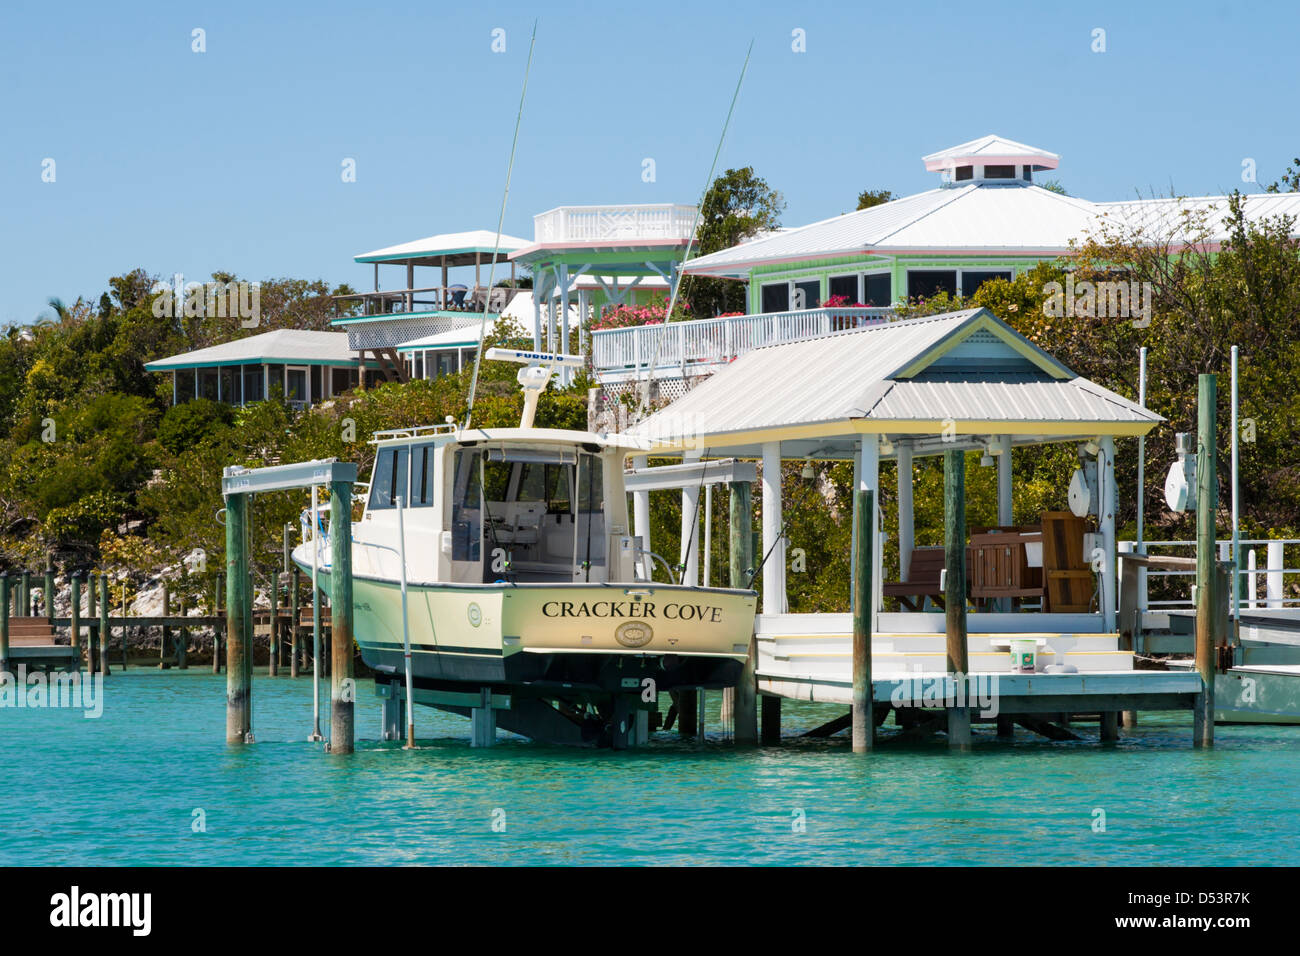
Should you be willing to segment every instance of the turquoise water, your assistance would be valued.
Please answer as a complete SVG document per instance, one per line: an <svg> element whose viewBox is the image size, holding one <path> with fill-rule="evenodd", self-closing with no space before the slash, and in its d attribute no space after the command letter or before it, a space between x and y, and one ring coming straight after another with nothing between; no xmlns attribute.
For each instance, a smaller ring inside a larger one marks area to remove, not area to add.
<svg viewBox="0 0 1300 956"><path fill-rule="evenodd" d="M108 678L103 717L93 721L67 710L0 710L0 764L6 798L0 802L0 864L505 864L1300 864L1300 728L1219 727L1214 750L1192 750L1190 715L1142 715L1142 725L1117 744L1044 742L1021 730L1009 745L980 730L973 754L949 754L942 743L880 747L870 758L853 757L843 736L827 741L787 741L777 748L738 750L721 737L696 745L662 733L640 752L582 751L539 746L505 734L488 751L468 748L468 720L422 708L417 713L418 750L378 741L379 708L366 681L359 686L357 753L335 757L304 741L311 724L311 681L256 677L254 685L256 745L234 749L224 744L224 676L132 669ZM837 715L837 708L785 702L784 733L793 734ZM1095 810L1105 813L1105 832L1094 832ZM718 727L714 692L707 724Z"/></svg>

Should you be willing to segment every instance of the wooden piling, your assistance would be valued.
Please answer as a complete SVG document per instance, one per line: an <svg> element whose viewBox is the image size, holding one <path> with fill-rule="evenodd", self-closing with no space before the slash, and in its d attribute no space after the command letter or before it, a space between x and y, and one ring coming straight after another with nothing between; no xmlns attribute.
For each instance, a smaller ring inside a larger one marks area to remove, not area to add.
<svg viewBox="0 0 1300 956"><path fill-rule="evenodd" d="M226 739L228 744L242 744L251 742L251 669L246 666L250 653L247 624L251 613L249 587L246 525L247 509L247 495L233 494L227 497L225 516L226 546L226 580L227 708Z"/></svg>
<svg viewBox="0 0 1300 956"><path fill-rule="evenodd" d="M781 698L774 696L760 696L760 733L761 743L768 745L780 744L781 735Z"/></svg>
<svg viewBox="0 0 1300 956"><path fill-rule="evenodd" d="M279 645L278 634L279 626L278 587L278 575L273 571L271 575L269 594L270 607L269 626L269 668L268 672L270 677L278 677L279 665Z"/></svg>
<svg viewBox="0 0 1300 956"><path fill-rule="evenodd" d="M32 600L31 587L31 577L30 570L24 569L21 573L21 579L22 595L20 616L26 617L31 616L31 604Z"/></svg>
<svg viewBox="0 0 1300 956"><path fill-rule="evenodd" d="M99 672L104 676L109 676L110 672L109 663L109 644L111 636L111 629L109 623L110 600L109 595L109 577L106 572L99 575L99 609L100 617L98 639L99 637Z"/></svg>
<svg viewBox="0 0 1300 956"><path fill-rule="evenodd" d="M82 573L78 570L74 570L70 576L70 642L74 652L74 656L79 667L81 654L80 579Z"/></svg>
<svg viewBox="0 0 1300 956"><path fill-rule="evenodd" d="M7 571L0 571L0 680L8 680L7 675L12 673L10 665L9 611L10 589L9 575Z"/></svg>
<svg viewBox="0 0 1300 956"><path fill-rule="evenodd" d="M965 456L962 450L947 450L944 456L945 577L946 666L948 674L965 685L969 671L967 639L966 595L966 531L964 487L965 479ZM948 746L959 749L968 749L971 744L969 707L948 708Z"/></svg>
<svg viewBox="0 0 1300 956"><path fill-rule="evenodd" d="M87 633L86 653L88 670L93 673L97 670L98 632L98 617L96 606L98 579L96 572L92 571L87 574L86 601L87 606L86 611Z"/></svg>
<svg viewBox="0 0 1300 956"><path fill-rule="evenodd" d="M1215 637L1214 632L1217 619L1215 577L1215 515L1217 504L1216 437L1216 377L1212 374L1200 374L1198 380L1198 431L1196 473L1197 483L1197 537L1195 665L1203 683L1202 692L1197 696L1194 712L1194 738L1196 746L1211 746L1214 738Z"/></svg>
<svg viewBox="0 0 1300 956"><path fill-rule="evenodd" d="M298 678L300 670L300 579L301 573L299 568L295 565L292 569L290 580L291 591L290 598L291 619L290 630L290 678Z"/></svg>
<svg viewBox="0 0 1300 956"><path fill-rule="evenodd" d="M677 691L678 718L677 723L679 735L688 738L693 738L698 736L699 721L698 716L699 694L695 688L682 688Z"/></svg>
<svg viewBox="0 0 1300 956"><path fill-rule="evenodd" d="M729 486L729 543L730 583L732 588L748 588L748 577L754 562L752 524L751 484L747 482L732 482ZM755 636L751 634L747 658L733 697L734 742L739 745L752 745L758 742L757 690L756 677L757 649Z"/></svg>
<svg viewBox="0 0 1300 956"><path fill-rule="evenodd" d="M334 480L330 485L331 606L331 730L330 753L352 753L354 746L353 612L353 594L351 566L351 482Z"/></svg>
<svg viewBox="0 0 1300 956"><path fill-rule="evenodd" d="M853 753L866 753L872 749L874 733L871 646L871 612L874 544L872 531L875 503L873 489L857 490L855 497L854 519L856 523L852 604L853 627L852 646L852 747Z"/></svg>
<svg viewBox="0 0 1300 956"><path fill-rule="evenodd" d="M176 645L176 662L178 669L187 669L188 637L188 629L183 623L178 630ZM178 615L183 618L186 616L186 597L183 593L178 596Z"/></svg>
<svg viewBox="0 0 1300 956"><path fill-rule="evenodd" d="M43 595L44 613L48 623L52 624L55 616L54 603L54 571L50 559L47 557L44 575Z"/></svg>
<svg viewBox="0 0 1300 956"><path fill-rule="evenodd" d="M167 665L168 648L170 637L170 628L164 623L160 631L159 669L164 669ZM161 586L162 606L161 615L164 619L169 615L171 605L169 588L165 580Z"/></svg>
<svg viewBox="0 0 1300 956"><path fill-rule="evenodd" d="M124 623L121 630L121 666L125 669L128 664L128 650L129 626ZM121 588L121 615L124 621L128 618L128 606L126 598L126 583L124 578Z"/></svg>

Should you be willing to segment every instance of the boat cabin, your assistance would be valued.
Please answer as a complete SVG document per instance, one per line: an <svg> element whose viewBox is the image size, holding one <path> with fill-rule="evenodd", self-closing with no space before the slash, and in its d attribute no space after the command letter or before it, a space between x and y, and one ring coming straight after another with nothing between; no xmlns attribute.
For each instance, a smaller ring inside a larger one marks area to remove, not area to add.
<svg viewBox="0 0 1300 956"><path fill-rule="evenodd" d="M628 436L603 436L587 432L533 428L459 430L450 425L433 428L401 429L376 433L377 454L361 522L356 526L355 573L382 573L398 561L398 503L402 504L407 564L413 583L466 583L599 583L635 580L635 542L630 538L623 478L625 456L644 448Z"/></svg>

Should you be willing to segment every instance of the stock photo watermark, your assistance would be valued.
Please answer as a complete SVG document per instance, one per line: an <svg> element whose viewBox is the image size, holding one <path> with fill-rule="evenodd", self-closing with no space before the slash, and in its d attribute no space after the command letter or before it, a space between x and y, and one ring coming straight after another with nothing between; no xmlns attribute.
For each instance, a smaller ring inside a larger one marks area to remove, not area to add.
<svg viewBox="0 0 1300 956"><path fill-rule="evenodd" d="M28 671L26 664L19 664L14 672L0 672L0 709L81 709L86 719L97 719L103 715L103 674L84 674L80 671L48 673L42 670Z"/></svg>

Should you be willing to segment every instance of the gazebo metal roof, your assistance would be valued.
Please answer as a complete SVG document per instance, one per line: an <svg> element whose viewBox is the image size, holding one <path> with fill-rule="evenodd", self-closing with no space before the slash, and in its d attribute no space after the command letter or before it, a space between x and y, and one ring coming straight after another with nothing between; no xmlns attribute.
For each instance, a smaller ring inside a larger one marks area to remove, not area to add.
<svg viewBox="0 0 1300 956"><path fill-rule="evenodd" d="M498 253L495 261L506 262L512 253L529 245L527 240L502 234L498 248L496 232L486 230L469 230L471 231L435 235L357 255L355 261L361 263L383 263L455 267L491 262L494 248Z"/></svg>
<svg viewBox="0 0 1300 956"><path fill-rule="evenodd" d="M986 310L970 310L880 324L813 339L756 349L748 353L630 431L667 449L757 457L764 442L781 441L784 457L849 458L864 433L910 441L917 454L934 454L946 449L980 447L990 435L1009 435L1016 444L1034 444L1077 437L1144 435L1163 418L1076 374Z"/></svg>

